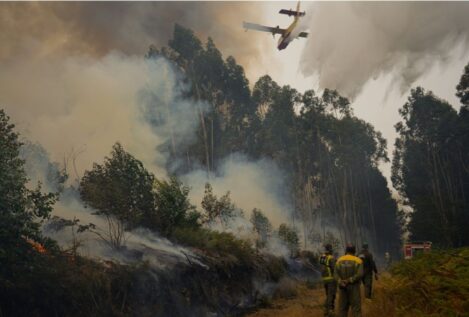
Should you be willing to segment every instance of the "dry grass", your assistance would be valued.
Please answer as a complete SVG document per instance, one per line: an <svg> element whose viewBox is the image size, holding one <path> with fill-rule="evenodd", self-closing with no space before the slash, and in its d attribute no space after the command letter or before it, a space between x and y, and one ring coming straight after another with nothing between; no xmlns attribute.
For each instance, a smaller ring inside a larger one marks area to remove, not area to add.
<svg viewBox="0 0 469 317"><path fill-rule="evenodd" d="M325 298L324 290L321 283L318 283L315 288L311 288L304 284L297 284L296 289L297 295L295 298L285 299L287 298L280 299L276 299L272 302L271 307L261 309L247 316L248 317L324 317L323 305ZM383 317L391 317L394 315L388 315L382 312L378 315L371 315L370 311L371 302L364 300L362 302L363 316L366 317L370 316ZM383 287L381 282L377 282L375 288L378 293Z"/></svg>
<svg viewBox="0 0 469 317"><path fill-rule="evenodd" d="M362 299L362 305L363 317L469 317L469 248L445 251L435 251L412 260L399 262L392 270L392 274L388 273L381 274L379 281L374 283L373 300ZM321 285L311 290L304 283L296 286L297 296L292 299L275 299L270 308L260 310L250 315L252 317L271 317L275 316L290 317L298 317L302 316L315 317L323 316L322 306L324 299L324 292Z"/></svg>
<svg viewBox="0 0 469 317"><path fill-rule="evenodd" d="M435 317L439 316L452 317L458 317L469 316L469 248L456 250L436 251L418 257L412 260L401 262L392 269L392 276L388 275L382 281L370 308L367 316L374 317L390 316L407 317Z"/></svg>

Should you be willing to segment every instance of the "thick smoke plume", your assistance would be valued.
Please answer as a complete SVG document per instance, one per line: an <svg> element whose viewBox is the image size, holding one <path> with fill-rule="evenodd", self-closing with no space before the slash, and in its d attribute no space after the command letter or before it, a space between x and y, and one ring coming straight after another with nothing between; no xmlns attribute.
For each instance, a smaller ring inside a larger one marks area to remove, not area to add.
<svg viewBox="0 0 469 317"><path fill-rule="evenodd" d="M166 145L171 142L175 147L192 142L199 122L198 111L206 111L208 105L181 97L187 87L169 62L163 58L152 60L114 53L97 59L74 57L57 60L47 58L15 64L0 75L0 96L7 111L28 141L21 151L26 161L26 169L33 187L38 180L46 191L59 191L60 168L66 167L71 177L67 185L77 186L76 181L95 163L101 163L109 153L114 142L118 141L159 178L166 177L167 156ZM234 155L225 162L217 173L208 179L205 171L195 171L181 178L193 189L192 204L199 204L202 199L204 185L208 180L212 183L217 194L231 191L234 203L247 212L245 219L235 219L244 226L239 235L252 232L248 219L253 208L261 208L276 226L282 222L288 222L289 204L282 189L285 176L273 163L265 161L250 162L245 158ZM93 223L102 228L106 227L105 220L92 214L92 210L85 209L75 191L65 191L52 214L67 219L80 219L83 224ZM159 249L168 247L168 243L138 232L129 234L133 249L152 253L157 248L146 240L158 241ZM96 237L88 234L85 252L92 256L117 257L95 243ZM53 235L65 245L70 245L71 236L69 231ZM144 242L137 244L136 239ZM178 259L183 259L181 252Z"/></svg>
<svg viewBox="0 0 469 317"><path fill-rule="evenodd" d="M214 194L221 196L229 191L231 198L238 208L242 209L245 213L246 218L250 217L251 211L255 208L261 209L268 217L274 227L278 227L282 223L287 223L291 220L288 217L292 210L291 204L289 202L287 188L284 183L286 176L274 163L267 160L250 161L245 157L241 155L232 155L224 160L218 169L218 173L207 179L206 171L198 170L184 176L184 180L192 187L191 200L197 203L201 203L204 193L204 187L207 180L213 186Z"/></svg>
<svg viewBox="0 0 469 317"><path fill-rule="evenodd" d="M452 49L460 44L467 47L469 36L469 2L420 2L320 2L312 4L308 10L311 14L309 24L310 35L302 56L301 69L305 75L318 75L320 88L330 88L339 90L343 94L352 98L358 95L366 82L383 74L392 73L396 74L396 82L403 92L432 65L436 62L444 63L450 55Z"/></svg>
<svg viewBox="0 0 469 317"><path fill-rule="evenodd" d="M149 61L139 57L130 57L119 54L112 54L97 60L79 57L69 58L60 60L46 59L39 61L18 61L3 70L0 76L0 103L17 124L24 136L34 142L40 143L51 155L51 160L60 163L69 158L70 154L77 156L74 167L79 176L95 162L101 162L108 155L113 144L118 141L152 171L164 175L165 154L155 149L167 141L174 125L178 122L177 139L191 139L197 126L197 120L193 120L195 107L180 97L185 88L181 86L169 63L163 59ZM164 120L168 107L171 107L172 120ZM154 125L148 124L150 114L154 119ZM158 98L152 98L156 94Z"/></svg>
<svg viewBox="0 0 469 317"><path fill-rule="evenodd" d="M138 228L130 232L125 232L125 249L118 252L112 249L94 233L87 231L78 233L78 225L86 225L91 223L96 226L96 231L101 232L109 227L107 221L104 217L96 215L92 209L85 207L79 197L78 191L73 187L63 183L62 173L60 164L50 162L48 152L40 145L25 141L19 154L25 161L24 169L29 179L28 187L35 188L39 182L43 191L61 192L52 212L52 218L57 217L68 220L79 220L76 226L58 226L53 220L45 223L43 227L44 234L54 239L65 250L78 246L78 253L100 260L116 260L123 263L132 263L145 261L157 269L166 269L179 262L185 262L189 260L193 263L205 267L190 250L174 244L166 239L162 238L146 229Z"/></svg>
<svg viewBox="0 0 469 317"><path fill-rule="evenodd" d="M19 56L36 59L46 56L65 57L71 54L102 57L113 51L118 51L126 55L143 55L151 44L158 46L166 45L172 34L175 22L194 30L197 36L204 40L209 36L213 38L218 47L222 49L225 56L233 55L246 67L261 63L262 47L270 41L269 37L264 37L255 41L247 41L241 25L243 19L253 20L261 14L265 5L261 3L233 2L171 2L34 2L0 3L0 62L6 62Z"/></svg>

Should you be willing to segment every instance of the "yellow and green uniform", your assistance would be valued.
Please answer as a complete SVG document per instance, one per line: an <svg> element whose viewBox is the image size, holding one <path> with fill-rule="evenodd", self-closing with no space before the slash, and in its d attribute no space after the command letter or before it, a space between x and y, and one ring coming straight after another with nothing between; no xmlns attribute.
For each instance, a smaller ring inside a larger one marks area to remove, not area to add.
<svg viewBox="0 0 469 317"><path fill-rule="evenodd" d="M356 317L361 316L361 305L360 284L363 273L363 261L359 258L350 254L346 254L338 259L334 271L334 276L339 286L339 317L347 317L349 307L352 311L352 316Z"/></svg>
<svg viewBox="0 0 469 317"><path fill-rule="evenodd" d="M324 285L326 296L324 307L325 316L332 316L334 311L335 300L337 289L337 284L334 278L333 271L334 273L335 265L336 261L334 256L328 253L324 253L326 254L321 255L320 259L322 278Z"/></svg>

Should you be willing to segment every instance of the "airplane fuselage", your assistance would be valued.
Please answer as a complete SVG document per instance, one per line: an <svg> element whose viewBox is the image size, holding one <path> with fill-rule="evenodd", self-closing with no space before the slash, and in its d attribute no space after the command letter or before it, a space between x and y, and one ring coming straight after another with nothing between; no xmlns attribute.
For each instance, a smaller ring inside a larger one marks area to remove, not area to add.
<svg viewBox="0 0 469 317"><path fill-rule="evenodd" d="M296 16L292 24L288 27L286 31L279 39L277 48L279 49L277 50L281 50L285 49L294 38L292 37L292 33L295 28L297 25L299 19L298 18Z"/></svg>
<svg viewBox="0 0 469 317"><path fill-rule="evenodd" d="M281 14L285 14L289 16L294 16L293 22L285 29L278 27L272 27L253 23L247 22L243 22L243 26L246 30L246 31L250 29L265 32L271 33L274 38L276 34L280 34L277 46L278 50L282 50L286 48L293 40L300 37L305 38L308 36L308 32L297 32L296 30L300 17L305 16L306 12L300 12L300 2L297 3L296 11L283 9L278 12Z"/></svg>
<svg viewBox="0 0 469 317"><path fill-rule="evenodd" d="M285 36L281 36L280 40L279 38L278 47L277 45L278 50L282 50L286 48L292 40L290 34L286 34Z"/></svg>

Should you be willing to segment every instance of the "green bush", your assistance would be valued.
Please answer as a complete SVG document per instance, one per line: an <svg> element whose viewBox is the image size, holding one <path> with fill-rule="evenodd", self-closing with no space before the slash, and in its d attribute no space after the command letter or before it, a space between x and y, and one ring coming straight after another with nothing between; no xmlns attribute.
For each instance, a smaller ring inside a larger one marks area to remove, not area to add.
<svg viewBox="0 0 469 317"><path fill-rule="evenodd" d="M176 228L173 233L172 239L177 243L199 249L209 253L215 253L221 255L229 255L235 257L240 264L249 264L254 261L255 253L251 243L245 240L237 239L233 234L224 232L219 232L203 228Z"/></svg>

